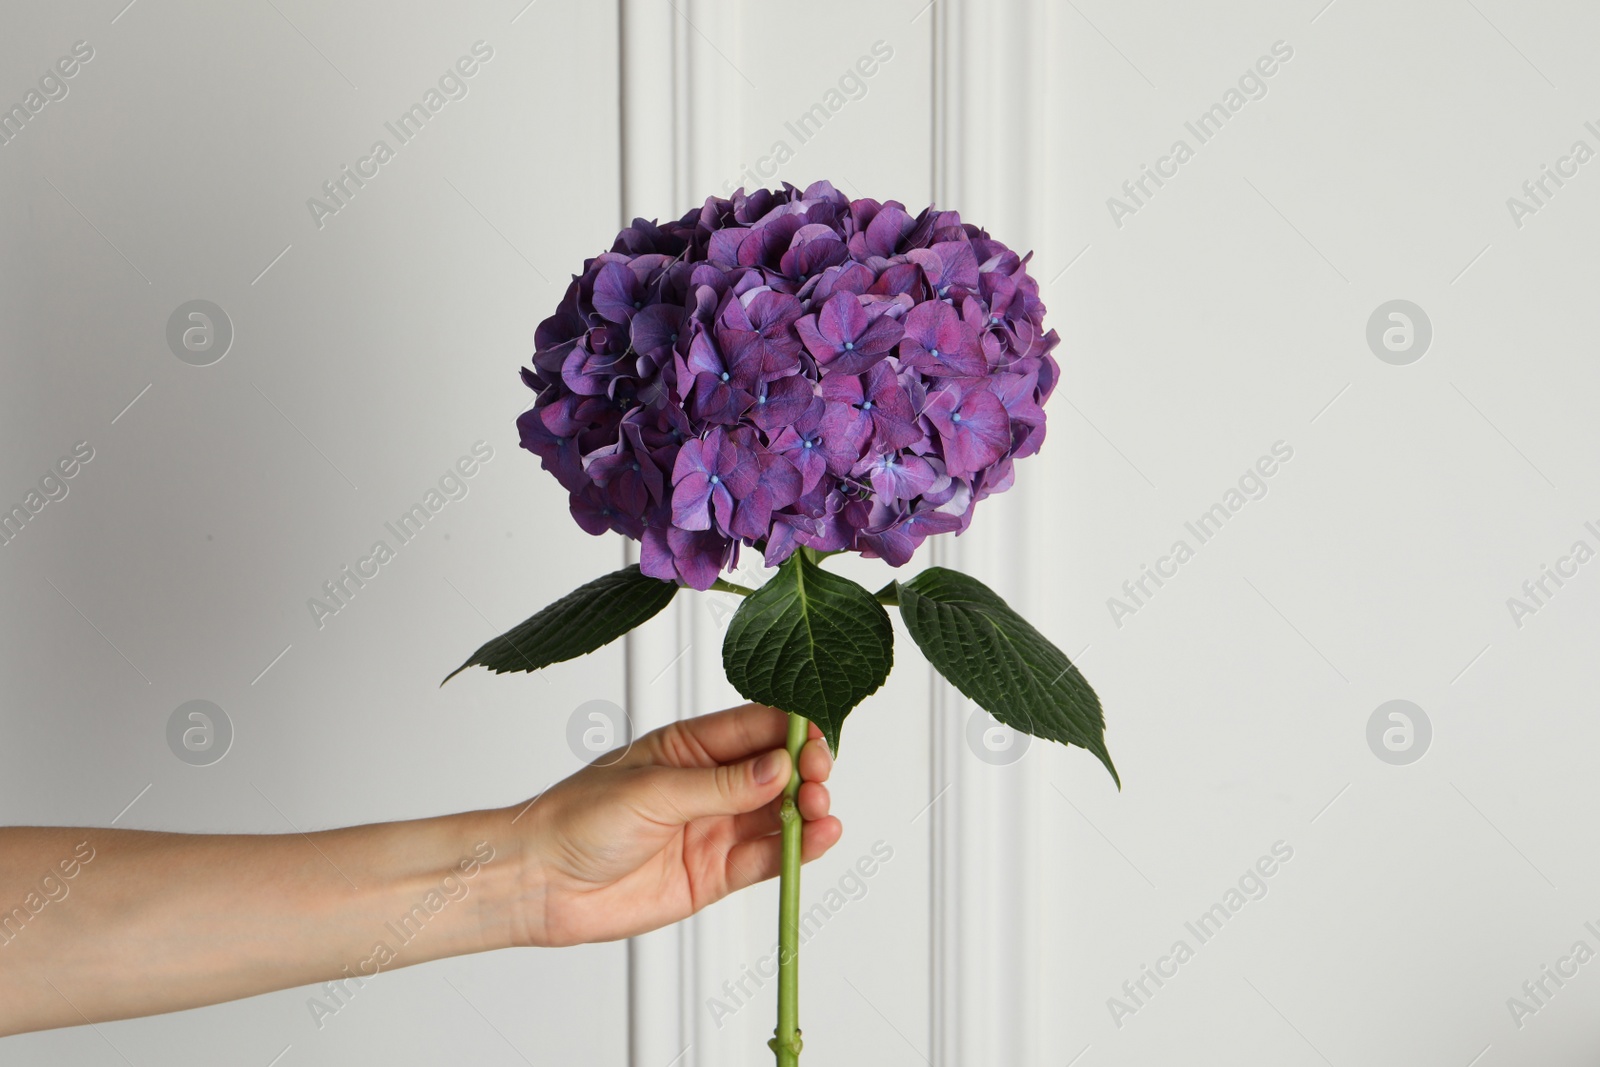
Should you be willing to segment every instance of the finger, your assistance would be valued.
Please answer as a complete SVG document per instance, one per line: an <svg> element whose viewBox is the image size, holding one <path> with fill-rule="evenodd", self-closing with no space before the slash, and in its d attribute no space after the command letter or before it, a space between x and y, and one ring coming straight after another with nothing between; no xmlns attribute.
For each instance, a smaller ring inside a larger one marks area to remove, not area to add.
<svg viewBox="0 0 1600 1067"><path fill-rule="evenodd" d="M725 880L726 891L731 892L777 876L781 872L782 858L782 836L767 836L739 843L729 851ZM804 824L802 836L802 862L808 863L826 853L842 836L842 825L838 819L830 816L824 819Z"/></svg>
<svg viewBox="0 0 1600 1067"><path fill-rule="evenodd" d="M827 788L819 783L803 782L800 788L797 803L802 818L808 822L818 821L830 815L831 797Z"/></svg>
<svg viewBox="0 0 1600 1067"><path fill-rule="evenodd" d="M781 812L782 799L781 795L760 809L735 816L732 823L731 841L742 841L780 832L782 827ZM805 821L815 821L828 816L831 805L831 797L826 787L817 783L805 782L801 786L797 803L802 817Z"/></svg>
<svg viewBox="0 0 1600 1067"><path fill-rule="evenodd" d="M742 841L781 831L781 821L780 812L782 800L781 796L755 811L744 813L733 818L730 841Z"/></svg>
<svg viewBox="0 0 1600 1067"><path fill-rule="evenodd" d="M646 769L637 776L640 804L646 813L665 823L682 823L701 818L736 815L756 811L781 793L790 775L791 766L788 754L783 748L778 748L741 762L709 767L659 767Z"/></svg>
<svg viewBox="0 0 1600 1067"><path fill-rule="evenodd" d="M677 767L705 767L735 762L784 744L787 732L787 715L776 709L754 703L676 722L645 735L633 748L625 762L634 765L654 763Z"/></svg>
<svg viewBox="0 0 1600 1067"><path fill-rule="evenodd" d="M815 738L807 743L801 751L799 766L802 780L810 782L821 782L827 780L833 767L833 759L827 748L825 741Z"/></svg>
<svg viewBox="0 0 1600 1067"><path fill-rule="evenodd" d="M843 829L842 822L836 817L828 816L813 822L805 822L802 843L802 863L808 863L820 857L832 848L842 837Z"/></svg>

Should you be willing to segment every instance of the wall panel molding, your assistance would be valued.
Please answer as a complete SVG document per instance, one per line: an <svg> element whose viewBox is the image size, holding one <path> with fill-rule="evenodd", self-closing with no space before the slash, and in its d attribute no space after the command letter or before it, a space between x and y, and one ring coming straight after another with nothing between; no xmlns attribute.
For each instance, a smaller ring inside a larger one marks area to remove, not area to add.
<svg viewBox="0 0 1600 1067"><path fill-rule="evenodd" d="M965 734L974 706L935 676L927 711L932 736L926 786L933 805L921 831L930 834L929 1021L925 1043L937 1065L1043 1062L1044 1038L1036 1032L1038 956L1029 891L1037 872L1030 869L1031 815L1041 790L1032 761L996 768L972 757ZM622 220L679 213L739 168L739 136L748 102L740 20L760 17L743 9L690 1L620 0ZM1037 70L1047 46L1036 30L1046 16L1041 1L995 9L956 0L941 0L930 8L933 75L926 118L932 129L931 178L936 203L956 206L1001 234L1032 233L1032 200L1043 160L1033 158L1034 93L1020 49ZM632 1067L721 1067L703 1028L711 1025L702 1006L725 969L725 938L744 936L744 911L733 907L629 942L629 1041ZM707 707L722 691L716 620L683 597L670 612L627 639L628 705L640 732ZM1018 566L1028 548L1022 502L1001 498L985 502L985 521L961 538L930 541L930 562L971 570L1010 594L1026 582ZM715 29L715 45L700 30Z"/></svg>
<svg viewBox="0 0 1600 1067"><path fill-rule="evenodd" d="M637 218L677 217L710 189L737 152L732 142L740 121L743 85L728 54L742 38L740 11L701 0L619 0L621 105L619 128L623 174L619 226ZM631 1067L709 1067L707 1044L697 1030L706 1025L703 972L721 974L709 949L715 942L717 918L699 917L628 941L628 1042ZM668 611L626 638L627 697L636 735L707 708L720 678L719 636L694 598L680 596ZM714 26L722 43L714 46L698 27ZM625 560L637 562L637 545L624 541Z"/></svg>
<svg viewBox="0 0 1600 1067"><path fill-rule="evenodd" d="M979 710L936 677L929 717L933 746L929 795L947 794L933 807L930 888L930 1044L934 1067L982 1063L1040 1064L1061 1050L1048 1038L1038 983L1047 946L1039 943L1035 812L1047 798L1035 759L994 767L975 758L968 748L968 723ZM1048 35L1039 31L1052 21L1042 0L990 6L964 0L942 0L933 6L932 179L935 201L1005 237L1037 233L1040 192L1049 167L1038 126L1042 105L1030 72L1048 69ZM982 518L963 537L932 541L934 563L979 574L1027 615L1027 558L1042 547L1030 544L1029 495L1012 493L984 501Z"/></svg>
<svg viewBox="0 0 1600 1067"><path fill-rule="evenodd" d="M687 66L684 50L688 43L670 5L642 0L619 0L621 191L619 226L638 216L657 217L661 204L678 204L687 185L687 158L679 134L687 123L681 79ZM630 1067L654 1067L692 1044L695 980L691 925L681 924L628 940L628 1046ZM626 696L635 736L677 719L687 704L694 677L685 656L676 656L688 627L688 603L680 596L661 616L625 637ZM623 540L624 562L637 562L637 543Z"/></svg>

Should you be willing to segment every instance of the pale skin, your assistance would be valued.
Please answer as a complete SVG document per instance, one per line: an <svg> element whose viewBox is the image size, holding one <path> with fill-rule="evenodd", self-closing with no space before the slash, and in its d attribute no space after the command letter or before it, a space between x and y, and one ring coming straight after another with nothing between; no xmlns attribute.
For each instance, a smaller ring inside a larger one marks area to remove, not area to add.
<svg viewBox="0 0 1600 1067"><path fill-rule="evenodd" d="M359 977L436 959L508 947L555 947L621 939L668 925L780 870L779 797L791 773L784 713L756 704L678 722L644 736L609 767L606 756L530 800L510 807L298 835L198 835L87 828L0 828L0 1036L185 1009L295 986ZM799 760L804 860L826 853L842 836L825 784L833 762L815 726Z"/></svg>

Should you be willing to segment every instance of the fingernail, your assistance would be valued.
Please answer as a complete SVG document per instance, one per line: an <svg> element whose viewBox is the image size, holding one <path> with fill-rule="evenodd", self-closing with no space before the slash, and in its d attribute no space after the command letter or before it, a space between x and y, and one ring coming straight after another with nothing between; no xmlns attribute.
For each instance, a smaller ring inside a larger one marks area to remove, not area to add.
<svg viewBox="0 0 1600 1067"><path fill-rule="evenodd" d="M774 750L761 757L754 766L754 776L757 783L765 785L775 780L784 769L786 763L787 753L783 750Z"/></svg>

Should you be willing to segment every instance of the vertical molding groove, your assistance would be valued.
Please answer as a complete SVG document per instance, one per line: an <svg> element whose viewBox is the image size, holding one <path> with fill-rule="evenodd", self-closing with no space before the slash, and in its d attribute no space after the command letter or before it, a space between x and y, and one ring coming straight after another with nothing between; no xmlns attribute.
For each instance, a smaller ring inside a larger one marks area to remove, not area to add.
<svg viewBox="0 0 1600 1067"><path fill-rule="evenodd" d="M1036 758L997 768L978 762L966 749L965 724L975 707L935 675L930 711L933 752L930 796L949 786L949 794L932 809L930 893L930 1044L934 1067L983 1063L1044 1064L1049 1042L1038 990L1046 947L1038 943L1034 814L1044 793ZM1033 118L1043 112L1033 74L1042 69L1047 43L1038 29L1049 21L1045 0L990 6L970 0L942 0L933 7L932 182L936 201L1011 242L1035 240L1041 235L1039 183L1046 167ZM1030 545L1029 494L1011 493L984 501L982 516L962 538L937 545L932 562L980 574L1025 613L1028 587L1025 561L1045 546Z"/></svg>
<svg viewBox="0 0 1600 1067"><path fill-rule="evenodd" d="M676 214L684 185L687 152L681 151L687 43L669 5L647 0L619 0L619 129L622 175L619 226L635 218ZM683 923L627 941L628 1053L630 1067L660 1067L692 1042L695 976L691 929ZM681 596L657 619L625 636L625 693L635 736L679 718L694 679L688 657L674 658L687 640L688 608ZM625 562L637 562L637 544L622 538Z"/></svg>
<svg viewBox="0 0 1600 1067"><path fill-rule="evenodd" d="M635 218L676 218L715 187L723 174L733 172L745 87L737 70L743 37L742 10L709 0L618 0L622 225ZM631 940L628 944L629 1067L708 1067L708 1051L699 1031L707 1024L703 979L716 933L704 915ZM670 610L625 638L626 692L635 735L704 710L721 672L716 629L688 597L679 597ZM637 545L625 541L625 559L637 561ZM712 29L721 44L713 47L700 30Z"/></svg>
<svg viewBox="0 0 1600 1067"><path fill-rule="evenodd" d="M960 1062L963 958L960 949L961 897L959 891L962 823L950 804L934 804L930 812L929 911L929 1046L932 1067L956 1067ZM956 0L947 0L932 7L931 117L931 187L935 204L956 204L961 182L953 146L960 141L960 88L964 81L957 44L958 13L951 9ZM929 797L937 797L942 790L959 788L960 711L964 702L930 665L930 766ZM961 546L946 537L928 541L932 565L960 568Z"/></svg>

